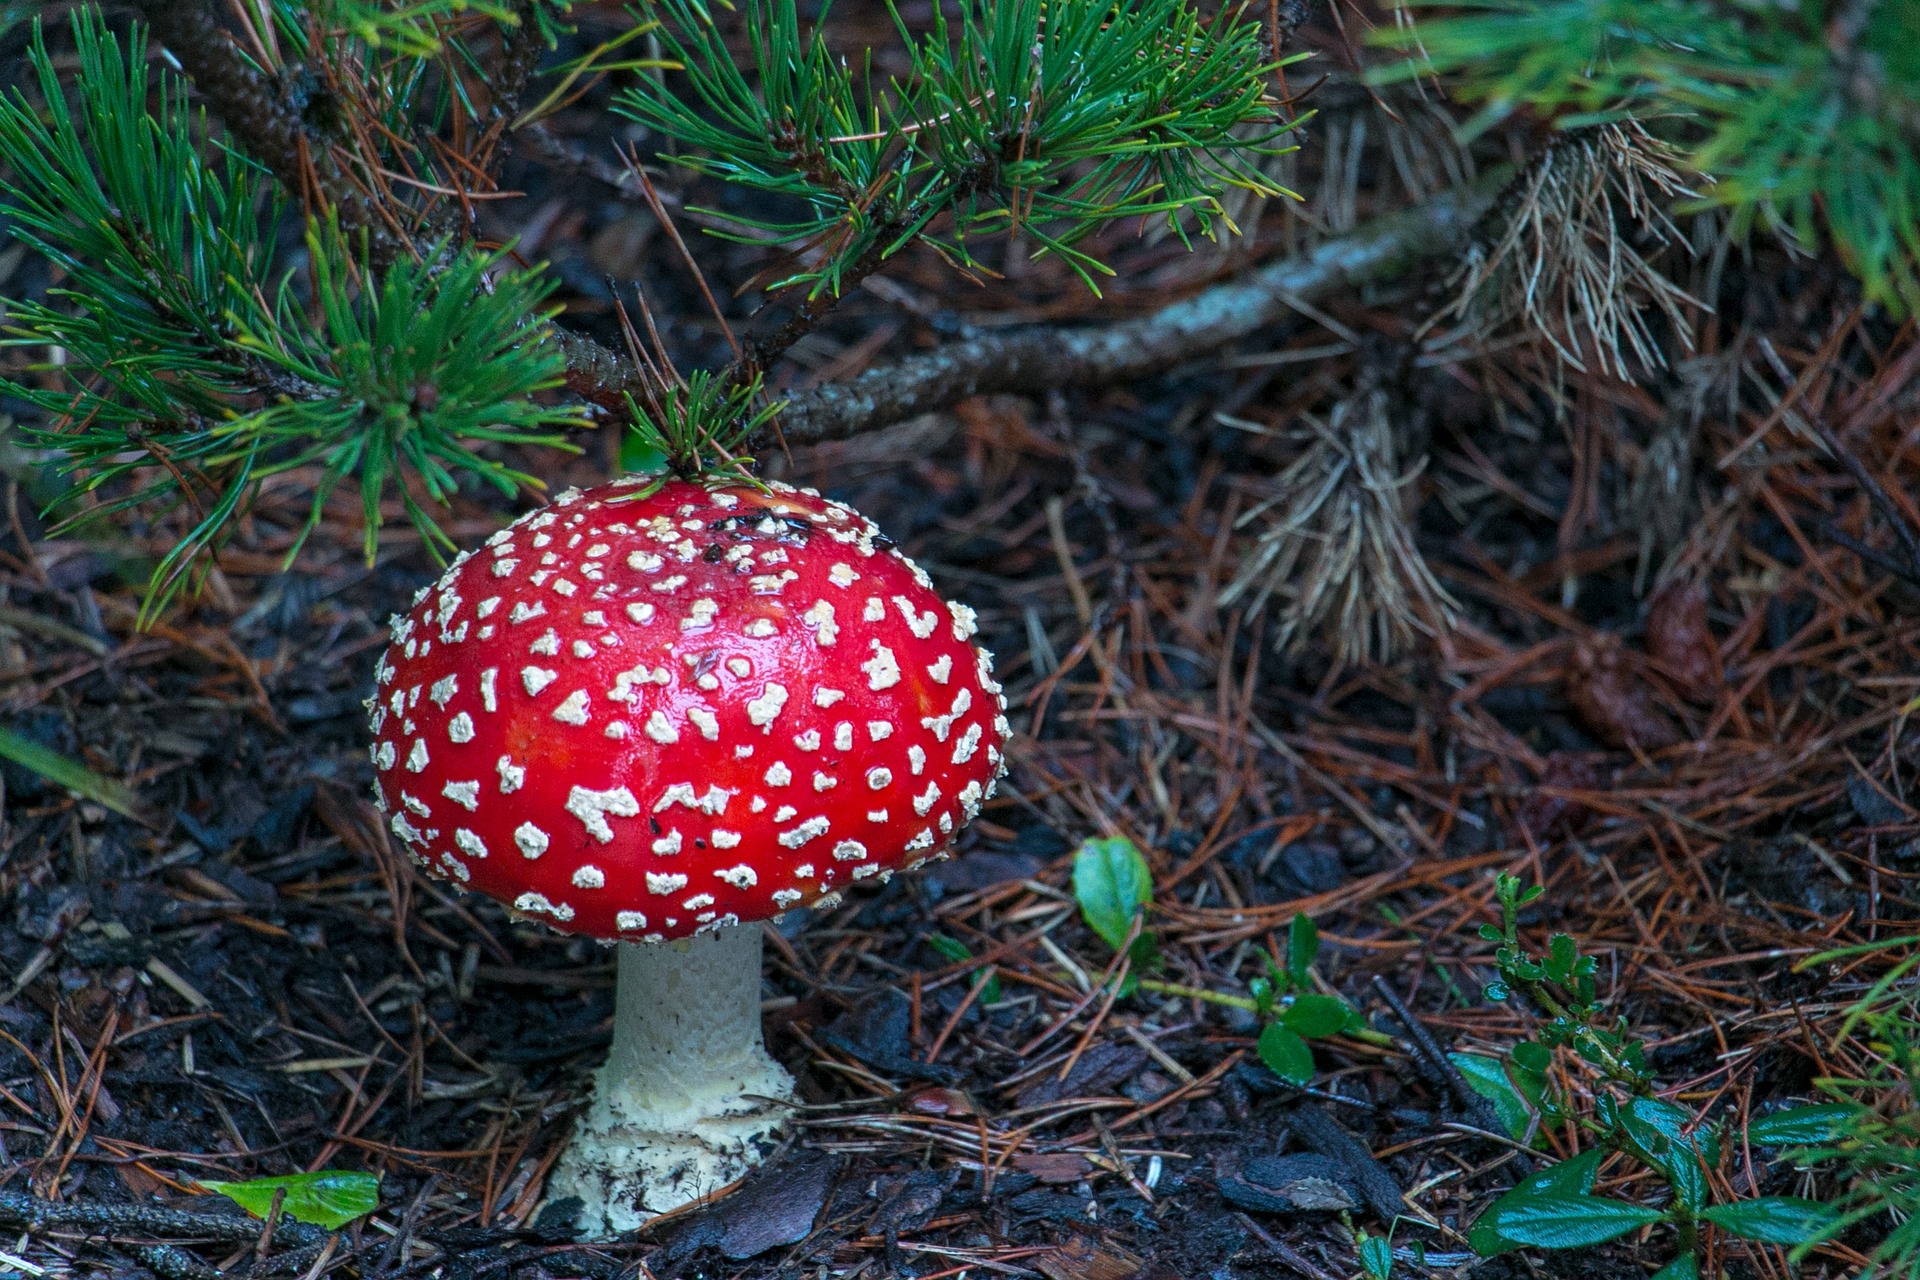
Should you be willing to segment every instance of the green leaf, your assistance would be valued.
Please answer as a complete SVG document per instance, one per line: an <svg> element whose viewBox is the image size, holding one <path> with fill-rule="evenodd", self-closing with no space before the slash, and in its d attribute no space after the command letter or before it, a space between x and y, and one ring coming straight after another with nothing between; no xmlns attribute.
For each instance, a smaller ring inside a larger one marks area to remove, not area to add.
<svg viewBox="0 0 1920 1280"><path fill-rule="evenodd" d="M1370 1280L1390 1280L1393 1262L1392 1244L1386 1237L1367 1235L1360 1240L1358 1251L1363 1270Z"/></svg>
<svg viewBox="0 0 1920 1280"><path fill-rule="evenodd" d="M924 940L928 946L949 961L962 962L974 958L971 950L959 940L943 934L933 933L925 936ZM981 987L980 998L981 1003L990 1005L998 1002L1002 993L1000 981L993 967L988 965L975 975L973 982Z"/></svg>
<svg viewBox="0 0 1920 1280"><path fill-rule="evenodd" d="M1137 914L1152 901L1152 873L1136 846L1125 837L1088 838L1076 853L1072 876L1073 889L1084 920L1108 945L1117 949L1126 944Z"/></svg>
<svg viewBox="0 0 1920 1280"><path fill-rule="evenodd" d="M1510 1051L1510 1055L1515 1064L1526 1071L1536 1074L1544 1074L1552 1065L1552 1052L1544 1046L1534 1041L1521 1041L1514 1044Z"/></svg>
<svg viewBox="0 0 1920 1280"><path fill-rule="evenodd" d="M1262 1062L1280 1078L1294 1084L1305 1084L1313 1078L1315 1068L1311 1051L1304 1039L1279 1023L1272 1023L1263 1029L1257 1043L1257 1050Z"/></svg>
<svg viewBox="0 0 1920 1280"><path fill-rule="evenodd" d="M330 1230L340 1227L377 1209L380 1177L370 1173L334 1170L325 1170L286 1176L261 1178L241 1182L203 1181L199 1185L230 1198L256 1217L263 1217L271 1210L276 1192L286 1190L280 1209L290 1218Z"/></svg>
<svg viewBox="0 0 1920 1280"><path fill-rule="evenodd" d="M1677 1148L1695 1147L1709 1165L1718 1164L1719 1146L1714 1126L1698 1123L1698 1117L1691 1110L1663 1100L1646 1097L1635 1097L1627 1104L1623 1118L1637 1140L1650 1131L1663 1137Z"/></svg>
<svg viewBox="0 0 1920 1280"><path fill-rule="evenodd" d="M1600 1165L1607 1153L1595 1147L1529 1175L1500 1197L1477 1219L1469 1233L1469 1246L1482 1257L1492 1257L1521 1247L1518 1242L1506 1239L1495 1228L1495 1219L1502 1211L1542 1197L1565 1196L1582 1196L1591 1191Z"/></svg>
<svg viewBox="0 0 1920 1280"><path fill-rule="evenodd" d="M15 763L84 798L89 799L118 814L137 820L143 819L137 798L132 791L120 783L108 778L65 756L44 747L4 727L0 727L0 756Z"/></svg>
<svg viewBox="0 0 1920 1280"><path fill-rule="evenodd" d="M1689 1252L1681 1255L1655 1273L1651 1280L1698 1280L1698 1270L1695 1255Z"/></svg>
<svg viewBox="0 0 1920 1280"><path fill-rule="evenodd" d="M1523 1137L1532 1123L1533 1109L1511 1082L1502 1063L1497 1059L1483 1055L1459 1053L1448 1055L1474 1092L1487 1099L1511 1137L1517 1140Z"/></svg>
<svg viewBox="0 0 1920 1280"><path fill-rule="evenodd" d="M1836 1103L1809 1105L1776 1112L1750 1123L1747 1130L1749 1140L1755 1144L1773 1146L1824 1142L1836 1136L1860 1111L1859 1107Z"/></svg>
<svg viewBox="0 0 1920 1280"><path fill-rule="evenodd" d="M1310 917L1302 913L1294 916L1289 924L1287 946L1287 972L1297 990L1309 986L1309 972L1319 950L1319 940L1316 926Z"/></svg>
<svg viewBox="0 0 1920 1280"><path fill-rule="evenodd" d="M1311 1039L1328 1037L1340 1033L1347 1025L1350 1009L1344 1001L1332 996L1310 993L1295 997L1293 1003L1281 1014L1281 1023L1301 1037Z"/></svg>
<svg viewBox="0 0 1920 1280"><path fill-rule="evenodd" d="M1793 1197L1768 1197L1712 1206L1700 1211L1701 1218L1739 1237L1765 1243L1792 1246L1820 1238L1835 1219L1835 1211L1815 1201Z"/></svg>
<svg viewBox="0 0 1920 1280"><path fill-rule="evenodd" d="M1496 1212L1493 1226L1500 1236L1519 1244L1552 1249L1579 1248L1599 1244L1666 1218L1662 1212L1612 1199L1587 1195L1551 1195L1531 1198Z"/></svg>

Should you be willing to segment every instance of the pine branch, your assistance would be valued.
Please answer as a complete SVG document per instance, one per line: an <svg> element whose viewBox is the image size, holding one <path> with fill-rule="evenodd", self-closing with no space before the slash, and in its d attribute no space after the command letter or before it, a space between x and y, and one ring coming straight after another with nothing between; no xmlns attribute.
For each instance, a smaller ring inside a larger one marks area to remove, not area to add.
<svg viewBox="0 0 1920 1280"><path fill-rule="evenodd" d="M253 65L212 15L211 5L203 0L135 0L135 6L160 42L170 50L232 136L311 209L332 208L343 231L367 233L374 262L390 261L403 247L371 201L339 172L326 138L311 128L302 113L300 100L291 87Z"/></svg>
<svg viewBox="0 0 1920 1280"><path fill-rule="evenodd" d="M1508 173L1501 171L1407 211L1379 218L1354 233L1142 317L1102 327L1071 329L1039 327L989 335L868 371L847 383L816 388L791 396L780 415L780 435L792 445L844 438L947 407L969 396L992 393L1031 393L1126 380L1159 373L1256 333L1291 314L1291 299L1312 300L1401 275L1422 261L1461 248Z"/></svg>

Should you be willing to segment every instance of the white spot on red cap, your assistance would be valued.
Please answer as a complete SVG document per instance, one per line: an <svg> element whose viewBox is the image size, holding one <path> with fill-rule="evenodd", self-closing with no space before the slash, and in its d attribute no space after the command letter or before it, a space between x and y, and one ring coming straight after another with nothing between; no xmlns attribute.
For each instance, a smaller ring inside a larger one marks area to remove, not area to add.
<svg viewBox="0 0 1920 1280"><path fill-rule="evenodd" d="M428 696L436 705L444 709L448 702L457 691L458 683L457 674L450 674L437 681L432 685Z"/></svg>
<svg viewBox="0 0 1920 1280"><path fill-rule="evenodd" d="M497 711L496 685L497 677L497 668L487 668L480 674L479 687L483 709L488 712Z"/></svg>
<svg viewBox="0 0 1920 1280"><path fill-rule="evenodd" d="M475 735L475 728L470 714L462 710L448 721L448 736L453 743L462 744L472 741Z"/></svg>
<svg viewBox="0 0 1920 1280"><path fill-rule="evenodd" d="M846 697L845 693L841 690L825 686L820 686L815 689L813 699L815 706L822 708L829 708Z"/></svg>
<svg viewBox="0 0 1920 1280"><path fill-rule="evenodd" d="M876 639L870 642L874 657L861 665L861 669L869 675L869 690L880 691L897 685L901 678L900 668L892 650Z"/></svg>
<svg viewBox="0 0 1920 1280"><path fill-rule="evenodd" d="M870 623L883 621L886 617L884 604L879 597L868 597L865 603L863 611L863 620Z"/></svg>
<svg viewBox="0 0 1920 1280"><path fill-rule="evenodd" d="M387 740L379 743L374 758L374 762L377 768L382 771L390 771L396 762L396 751L392 740Z"/></svg>
<svg viewBox="0 0 1920 1280"><path fill-rule="evenodd" d="M840 722L835 725L833 744L836 749L842 751L850 750L853 745L853 728L850 722Z"/></svg>
<svg viewBox="0 0 1920 1280"><path fill-rule="evenodd" d="M874 790L880 790L889 785L893 779L893 774L891 769L885 766L876 766L868 771L866 778L868 786Z"/></svg>
<svg viewBox="0 0 1920 1280"><path fill-rule="evenodd" d="M616 913L616 927L622 931L631 931L645 929L647 925L647 917L638 911L622 910Z"/></svg>
<svg viewBox="0 0 1920 1280"><path fill-rule="evenodd" d="M509 612L509 623L518 624L544 615L546 611L543 603L537 601L530 604L523 602L517 602Z"/></svg>
<svg viewBox="0 0 1920 1280"><path fill-rule="evenodd" d="M684 888L688 882L688 878L685 874L646 872L645 877L649 893L664 896Z"/></svg>
<svg viewBox="0 0 1920 1280"><path fill-rule="evenodd" d="M678 731L673 727L662 710L656 708L651 713L644 727L647 735L655 741L665 745L677 742L679 737Z"/></svg>
<svg viewBox="0 0 1920 1280"><path fill-rule="evenodd" d="M908 753L911 773L915 776L919 776L924 770L927 758L925 750L917 744L909 746Z"/></svg>
<svg viewBox="0 0 1920 1280"><path fill-rule="evenodd" d="M743 863L730 868L716 869L713 875L741 890L754 886L758 879L757 873L751 865Z"/></svg>
<svg viewBox="0 0 1920 1280"><path fill-rule="evenodd" d="M784 847L792 849L797 848L826 833L831 825L825 816L816 816L807 820L791 830L778 835L778 842Z"/></svg>
<svg viewBox="0 0 1920 1280"><path fill-rule="evenodd" d="M866 816L869 822L877 824L886 824L889 820L889 812L885 808L880 810L868 811Z"/></svg>
<svg viewBox="0 0 1920 1280"><path fill-rule="evenodd" d="M476 833L464 828L457 828L454 833L455 844L464 853L471 857L483 859L488 856L488 851L483 841Z"/></svg>
<svg viewBox="0 0 1920 1280"><path fill-rule="evenodd" d="M682 631L711 625L720 610L716 601L703 597L693 601L689 608L689 615L680 622Z"/></svg>
<svg viewBox="0 0 1920 1280"><path fill-rule="evenodd" d="M769 619L763 617L751 620L743 628L743 634L751 638L768 638L774 636L777 630L773 622Z"/></svg>
<svg viewBox="0 0 1920 1280"><path fill-rule="evenodd" d="M911 602L903 596L896 595L891 598L913 635L918 639L930 638L937 624L937 616L931 609L916 613Z"/></svg>
<svg viewBox="0 0 1920 1280"><path fill-rule="evenodd" d="M529 696L536 696L558 678L557 672L533 666L526 666L520 672L523 684Z"/></svg>
<svg viewBox="0 0 1920 1280"><path fill-rule="evenodd" d="M553 628L549 628L537 639L529 645L529 652L539 656L556 656L560 649L560 642L557 633Z"/></svg>
<svg viewBox="0 0 1920 1280"><path fill-rule="evenodd" d="M832 850L832 854L835 859L841 861L852 861L866 858L868 854L867 846L856 840L849 839L838 842Z"/></svg>
<svg viewBox="0 0 1920 1280"><path fill-rule="evenodd" d="M406 761L406 768L411 772L418 773L424 770L429 762L429 755L423 739L415 739Z"/></svg>
<svg viewBox="0 0 1920 1280"><path fill-rule="evenodd" d="M938 784L934 781L930 781L925 792L913 798L913 806L917 815L924 817L930 810L941 794Z"/></svg>
<svg viewBox="0 0 1920 1280"><path fill-rule="evenodd" d="M553 719L565 723L576 725L584 725L588 719L589 698L585 690L574 690L551 714Z"/></svg>
<svg viewBox="0 0 1920 1280"><path fill-rule="evenodd" d="M681 832L677 829L670 829L666 835L653 839L651 847L653 852L658 855L667 856L675 855L681 852L683 845L683 838Z"/></svg>
<svg viewBox="0 0 1920 1280"><path fill-rule="evenodd" d="M527 859L536 859L546 852L550 844L550 839L546 832L530 821L521 823L514 833L515 844Z"/></svg>
<svg viewBox="0 0 1920 1280"><path fill-rule="evenodd" d="M764 778L767 785L776 787L788 785L792 780L792 770L783 762L776 762L765 771Z"/></svg>
<svg viewBox="0 0 1920 1280"><path fill-rule="evenodd" d="M950 677L952 665L951 655L942 654L934 663L928 665L927 670L930 677L938 684L946 684Z"/></svg>
<svg viewBox="0 0 1920 1280"><path fill-rule="evenodd" d="M970 725L962 736L956 739L951 759L955 765L967 763L975 753L980 743L982 736L980 725L976 722Z"/></svg>
<svg viewBox="0 0 1920 1280"><path fill-rule="evenodd" d="M844 588L859 580L860 575L845 563L835 563L829 571L829 580L836 586Z"/></svg>
<svg viewBox="0 0 1920 1280"><path fill-rule="evenodd" d="M686 714L689 721L696 726L703 738L709 741L716 741L719 736L719 723L716 714L708 708L697 706L688 707Z"/></svg>
<svg viewBox="0 0 1920 1280"><path fill-rule="evenodd" d="M877 720L867 722L867 728L871 741L878 742L890 737L894 731L894 727L890 722Z"/></svg>
<svg viewBox="0 0 1920 1280"><path fill-rule="evenodd" d="M741 833L731 830L716 828L712 833L712 842L715 848L722 849L731 849L739 846L742 841Z"/></svg>
<svg viewBox="0 0 1920 1280"><path fill-rule="evenodd" d="M812 781L815 792L824 792L837 786L837 778L824 772L815 772Z"/></svg>
<svg viewBox="0 0 1920 1280"><path fill-rule="evenodd" d="M509 558L495 560L491 568L493 576L500 578L510 577L519 564L517 560Z"/></svg>
<svg viewBox="0 0 1920 1280"><path fill-rule="evenodd" d="M605 874L599 867L589 864L583 864L574 871L570 879L575 887L585 889L598 889L604 887L606 880Z"/></svg>
<svg viewBox="0 0 1920 1280"><path fill-rule="evenodd" d="M839 629L834 620L835 609L832 605L824 600L817 599L802 615L804 623L815 630L816 642L822 646L829 646L834 643Z"/></svg>
<svg viewBox="0 0 1920 1280"><path fill-rule="evenodd" d="M476 811L478 806L479 786L478 781L449 781L444 784L441 794L445 797L454 801L469 811Z"/></svg>
<svg viewBox="0 0 1920 1280"><path fill-rule="evenodd" d="M630 790L623 786L600 790L573 786L563 808L581 821L588 834L601 843L610 843L615 835L605 816L634 817L641 812L639 803Z"/></svg>
<svg viewBox="0 0 1920 1280"><path fill-rule="evenodd" d="M524 784L526 772L525 767L513 764L508 756L502 755L495 764L500 780L500 790L502 794L510 794L518 790Z"/></svg>
<svg viewBox="0 0 1920 1280"><path fill-rule="evenodd" d="M645 624L651 621L656 611L653 604L646 602L630 602L625 607L625 611L630 620L637 624Z"/></svg>
<svg viewBox="0 0 1920 1280"><path fill-rule="evenodd" d="M769 681L760 697L750 700L746 706L750 724L769 732L772 723L788 700L788 691L782 684Z"/></svg>
<svg viewBox="0 0 1920 1280"><path fill-rule="evenodd" d="M522 894L514 900L513 906L518 910L527 913L543 913L552 915L556 920L563 922L570 921L576 912L569 904L551 902L544 895L530 891Z"/></svg>
<svg viewBox="0 0 1920 1280"><path fill-rule="evenodd" d="M773 892L771 898L776 907L784 910L798 903L804 896L800 891L792 889L781 889Z"/></svg>

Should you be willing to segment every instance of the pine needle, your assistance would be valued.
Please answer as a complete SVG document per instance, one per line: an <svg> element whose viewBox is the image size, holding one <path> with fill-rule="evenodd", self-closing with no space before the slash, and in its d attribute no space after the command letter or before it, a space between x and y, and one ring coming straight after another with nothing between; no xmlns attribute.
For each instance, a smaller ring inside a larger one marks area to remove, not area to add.
<svg viewBox="0 0 1920 1280"><path fill-rule="evenodd" d="M1494 215L1501 230L1469 250L1458 273L1457 299L1444 314L1460 322L1443 345L1480 347L1517 336L1544 342L1564 367L1631 379L1635 371L1665 367L1666 355L1649 317L1664 316L1675 340L1692 349L1686 308L1702 306L1652 264L1647 255L1675 242L1685 244L1665 212L1665 203L1690 194L1661 144L1635 122L1608 123L1563 135L1514 181Z"/></svg>
<svg viewBox="0 0 1920 1280"><path fill-rule="evenodd" d="M1433 575L1418 548L1409 521L1408 492L1421 467L1400 472L1400 448L1384 391L1363 392L1337 404L1326 424L1305 417L1301 452L1271 484L1269 496L1237 521L1241 528L1266 517L1269 521L1219 600L1224 608L1244 601L1251 615L1277 606L1276 649L1298 652L1320 637L1344 664L1389 658L1412 642L1416 634L1433 634L1450 624L1456 604Z"/></svg>

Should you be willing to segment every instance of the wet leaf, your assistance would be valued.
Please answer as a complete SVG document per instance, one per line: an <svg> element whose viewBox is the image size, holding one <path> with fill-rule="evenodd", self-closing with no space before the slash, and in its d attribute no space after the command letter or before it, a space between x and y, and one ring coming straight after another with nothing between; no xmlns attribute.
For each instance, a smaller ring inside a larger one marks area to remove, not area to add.
<svg viewBox="0 0 1920 1280"><path fill-rule="evenodd" d="M1767 1197L1707 1207L1699 1213L1702 1219L1744 1239L1779 1245L1799 1245L1818 1238L1836 1221L1833 1211L1818 1202L1794 1197Z"/></svg>
<svg viewBox="0 0 1920 1280"><path fill-rule="evenodd" d="M1487 1099L1510 1136L1517 1140L1522 1138L1531 1123L1532 1108L1509 1080L1503 1065L1499 1060L1485 1055L1454 1053L1448 1055L1474 1092Z"/></svg>
<svg viewBox="0 0 1920 1280"><path fill-rule="evenodd" d="M1348 1025L1349 1009L1345 1002L1335 997L1311 993L1296 997L1291 1005L1281 1014L1281 1023L1299 1036L1310 1039L1327 1037L1338 1034Z"/></svg>
<svg viewBox="0 0 1920 1280"><path fill-rule="evenodd" d="M271 1211L276 1193L284 1189L281 1211L294 1220L333 1230L377 1209L380 1176L364 1172L325 1170L286 1176L261 1178L241 1182L203 1181L200 1186L228 1197L254 1216L263 1217Z"/></svg>
<svg viewBox="0 0 1920 1280"><path fill-rule="evenodd" d="M1842 1104L1815 1104L1781 1111L1752 1122L1747 1129L1749 1141L1761 1145L1786 1145L1821 1142L1831 1139L1859 1112L1858 1108Z"/></svg>
<svg viewBox="0 0 1920 1280"><path fill-rule="evenodd" d="M1257 1042L1257 1051L1263 1063L1279 1077L1295 1084L1304 1084L1311 1080L1315 1070L1311 1050L1301 1036L1279 1023L1273 1023L1264 1028Z"/></svg>
<svg viewBox="0 0 1920 1280"><path fill-rule="evenodd" d="M1085 921L1108 945L1117 949L1126 944L1136 916L1152 899L1152 878L1146 863L1135 844L1124 837L1088 838L1076 853L1072 877L1074 893Z"/></svg>
<svg viewBox="0 0 1920 1280"><path fill-rule="evenodd" d="M1297 989L1308 985L1310 968L1316 958L1319 947L1317 928L1311 918L1304 914L1296 914L1289 924L1287 950L1287 972Z"/></svg>
<svg viewBox="0 0 1920 1280"><path fill-rule="evenodd" d="M1663 1220L1665 1215L1659 1211L1606 1198L1587 1195L1550 1195L1530 1198L1497 1212L1493 1226L1500 1236L1519 1244L1552 1249L1580 1248L1603 1243L1635 1229Z"/></svg>
<svg viewBox="0 0 1920 1280"><path fill-rule="evenodd" d="M1505 1238L1495 1227L1495 1220L1502 1211L1544 1196L1580 1196L1591 1191L1605 1153L1598 1149L1592 1149L1531 1174L1496 1200L1475 1222L1469 1233L1469 1245L1481 1257L1493 1257L1521 1247L1519 1243Z"/></svg>

